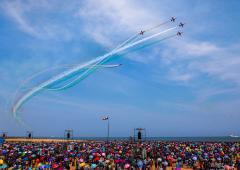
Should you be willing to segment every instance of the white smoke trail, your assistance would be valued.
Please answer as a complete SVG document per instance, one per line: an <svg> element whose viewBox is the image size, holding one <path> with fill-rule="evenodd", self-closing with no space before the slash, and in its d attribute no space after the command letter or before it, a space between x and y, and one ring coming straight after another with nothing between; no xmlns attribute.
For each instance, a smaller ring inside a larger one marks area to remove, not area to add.
<svg viewBox="0 0 240 170"><path fill-rule="evenodd" d="M45 69L38 72L32 75L26 79L20 84L20 88L24 87L27 83L31 81L37 77L38 77L43 74L47 72L52 71L57 69L70 68L77 66L79 65L77 64L73 65L61 65ZM120 65L116 64L113 64L109 65L97 65L94 67L105 68L110 68L117 67ZM85 67L86 69L91 67Z"/></svg>
<svg viewBox="0 0 240 170"><path fill-rule="evenodd" d="M117 53L120 52L137 45L151 39L156 37L162 34L177 28L178 27L175 27L168 29L159 33L153 34L155 35L150 36L138 41L128 45L124 46L123 47L112 51L113 52L112 56L113 55ZM45 88L48 90L57 91L62 90L68 88L72 84L82 78L86 75L91 71L91 68L89 69L79 76L74 79L74 80L59 88ZM99 62L102 62L100 61L98 62L92 66L93 67L94 67L99 64Z"/></svg>
<svg viewBox="0 0 240 170"><path fill-rule="evenodd" d="M84 64L79 65L56 76L50 79L35 87L20 98L13 107L13 114L15 118L17 117L17 113L20 107L29 99L33 96L35 95L43 89L57 81L61 80L70 75L75 73L84 68L90 66L91 68L87 70L88 71L84 73L86 74L91 71L92 67L92 66L96 66L96 63L99 63L104 60L118 53L130 48L138 45L156 37L160 36L160 35L175 29L178 27L173 27L163 31L147 37L135 42L125 45L106 54L90 61ZM76 78L75 81L83 76L84 76L84 74ZM68 83L65 87L69 85Z"/></svg>
<svg viewBox="0 0 240 170"><path fill-rule="evenodd" d="M20 89L33 79L38 76L48 71L54 70L60 68L70 68L78 65L66 65L64 66L59 66L53 67L49 69L41 70L43 71L38 72L31 76L27 79L22 82L19 87L16 91L14 96L16 96L13 98L16 98L17 94L18 94ZM135 34L126 40L111 51L112 52L113 52L118 49L122 47L127 44L128 44L134 40L136 40L136 38L140 36L140 33L136 33L138 34ZM155 26L148 29L144 30L144 32L148 32L160 27L161 26L162 26L171 22L172 21L166 21L164 22L159 24ZM53 89L47 88L49 89L47 90L55 90ZM96 64L95 65L96 67Z"/></svg>
<svg viewBox="0 0 240 170"><path fill-rule="evenodd" d="M112 50L112 52L113 52L118 49L122 47L135 39L140 35L138 34L136 34L134 35L122 43Z"/></svg>

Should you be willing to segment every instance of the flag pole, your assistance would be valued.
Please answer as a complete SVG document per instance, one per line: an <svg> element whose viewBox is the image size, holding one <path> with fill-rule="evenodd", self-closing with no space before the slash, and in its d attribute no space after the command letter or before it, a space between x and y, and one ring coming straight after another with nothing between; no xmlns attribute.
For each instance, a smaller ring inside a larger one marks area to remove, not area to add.
<svg viewBox="0 0 240 170"><path fill-rule="evenodd" d="M109 121L110 117L109 116L105 116L107 117L102 118L102 120L107 121L107 144L109 142L110 128L110 119Z"/></svg>
<svg viewBox="0 0 240 170"><path fill-rule="evenodd" d="M108 121L107 119L108 123L107 136L107 142L109 142L109 129L110 131L109 119L110 119L108 115Z"/></svg>

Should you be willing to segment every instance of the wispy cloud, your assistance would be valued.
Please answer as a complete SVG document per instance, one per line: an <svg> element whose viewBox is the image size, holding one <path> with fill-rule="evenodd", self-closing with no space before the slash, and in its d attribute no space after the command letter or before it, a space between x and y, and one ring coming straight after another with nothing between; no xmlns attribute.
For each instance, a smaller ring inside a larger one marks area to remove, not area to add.
<svg viewBox="0 0 240 170"><path fill-rule="evenodd" d="M6 12L19 26L23 31L34 36L39 37L40 37L40 35L28 22L24 16L24 9L22 8L22 4L18 1L14 1L16 2L5 2L3 6L4 6Z"/></svg>
<svg viewBox="0 0 240 170"><path fill-rule="evenodd" d="M19 29L35 38L42 39L68 40L69 40L73 37L72 36L71 32L65 27L66 26L60 25L53 19L42 19L43 13L43 12L47 13L53 11L52 6L55 6L48 1L43 0L38 2L34 1L25 1L27 2L19 1L5 1L1 4L1 8L9 18L11 18L13 22L15 22L19 28ZM38 11L39 13L35 12Z"/></svg>
<svg viewBox="0 0 240 170"><path fill-rule="evenodd" d="M198 77L204 74L213 78L223 81L235 83L240 84L240 79L238 75L240 72L239 65L240 61L239 50L239 45L233 44L234 45L221 46L216 44L212 42L202 41L194 41L190 39L187 39L180 43L175 41L168 44L169 48L167 48L161 53L162 57L162 61L171 68L169 73L170 79L177 80L175 81L181 80L185 81L185 78L181 79L182 76L186 78L184 75L188 75L192 75L192 77ZM176 74L171 73L176 73L180 75L176 77ZM183 72L185 74L179 74ZM186 77L190 78L189 76Z"/></svg>
<svg viewBox="0 0 240 170"><path fill-rule="evenodd" d="M123 38L125 34L130 35L130 33L135 33L143 28L143 24L146 29L149 26L157 23L157 19L159 23L160 17L156 18L149 10L140 5L134 1L129 1L125 0L121 1L116 1L108 0L106 1L102 0L98 1L90 0L85 3L79 10L76 14L76 16L82 18L87 23L85 26L86 32L97 42L107 47L113 47L117 39L119 41L119 37Z"/></svg>
<svg viewBox="0 0 240 170"><path fill-rule="evenodd" d="M191 80L193 78L193 74L192 74L189 72L186 73L182 72L184 69L181 69L171 68L169 72L169 79L171 80L183 82L187 82Z"/></svg>

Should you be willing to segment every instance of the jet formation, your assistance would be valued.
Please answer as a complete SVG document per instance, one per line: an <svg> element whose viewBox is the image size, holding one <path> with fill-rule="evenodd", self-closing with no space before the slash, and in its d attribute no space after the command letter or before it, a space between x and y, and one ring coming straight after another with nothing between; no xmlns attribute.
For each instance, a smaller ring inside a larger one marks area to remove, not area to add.
<svg viewBox="0 0 240 170"><path fill-rule="evenodd" d="M120 56L130 52L136 49L136 47L143 46L149 46L153 44L152 41L156 42L160 42L167 39L172 38L176 36L182 36L182 31L178 30L183 28L185 23L180 22L178 25L159 31L156 33L152 33L152 35L145 36L145 32L150 32L153 30L158 29L162 26L165 25L169 27L170 23L175 24L176 17L171 17L170 19L151 28L144 30L142 30L138 33L136 33L109 52L103 55L82 64L77 64L72 66L66 70L40 83L33 87L28 91L17 97L20 91L26 84L34 79L34 78L39 76L39 74L36 74L30 78L22 84L20 86L16 93L16 97L17 99L14 103L12 107L12 112L14 117L21 123L22 123L21 119L18 116L21 111L20 110L23 106L25 104L33 97L37 95L43 91L56 91L65 90L72 87L76 85L93 73L97 70L103 68L112 68L121 66L123 64L105 64ZM51 69L46 70L51 72ZM177 32L173 31L177 29ZM42 73L47 71L41 71Z"/></svg>
<svg viewBox="0 0 240 170"><path fill-rule="evenodd" d="M144 33L148 30L141 30L139 33L139 35L144 35ZM185 24L185 23L180 22L178 26L178 27L182 27L183 28ZM176 18L177 17L171 17L170 22L175 22ZM176 35L181 36L182 36L182 34L183 32L178 31ZM161 23L159 26L162 25ZM150 28L149 30L151 30ZM155 27L154 26L154 28L155 28Z"/></svg>

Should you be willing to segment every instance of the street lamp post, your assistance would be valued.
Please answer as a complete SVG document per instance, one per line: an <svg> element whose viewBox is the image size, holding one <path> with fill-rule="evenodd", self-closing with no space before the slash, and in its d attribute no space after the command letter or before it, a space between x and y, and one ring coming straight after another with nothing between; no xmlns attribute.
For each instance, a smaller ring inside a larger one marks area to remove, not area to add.
<svg viewBox="0 0 240 170"><path fill-rule="evenodd" d="M107 120L107 143L109 141L110 127L110 120L109 122L110 117L108 116L105 117L101 120Z"/></svg>
<svg viewBox="0 0 240 170"><path fill-rule="evenodd" d="M109 141L109 137L110 129L109 118L108 116L108 121L107 119L108 123L107 136L107 143Z"/></svg>

